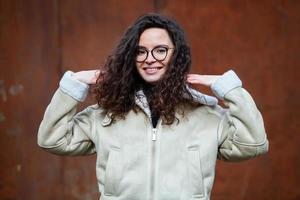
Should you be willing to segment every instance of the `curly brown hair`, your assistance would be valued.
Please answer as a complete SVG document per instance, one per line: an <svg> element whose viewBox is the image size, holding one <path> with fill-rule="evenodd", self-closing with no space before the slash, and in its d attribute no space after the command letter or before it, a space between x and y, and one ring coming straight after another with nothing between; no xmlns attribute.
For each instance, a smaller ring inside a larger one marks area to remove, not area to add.
<svg viewBox="0 0 300 200"><path fill-rule="evenodd" d="M128 28L124 35L117 46L112 55L108 56L105 65L101 70L102 72L97 81L94 91L98 105L106 112L110 113L113 120L125 118L127 113L131 110L138 111L138 108L135 103L135 99L137 91L142 89L146 96L151 109L151 112L161 117L163 124L171 124L177 119L174 113L178 112L184 114L182 106L185 103L192 102L192 96L186 86L186 77L191 67L191 56L190 49L186 41L184 32L174 20L159 14L151 13L142 16L136 20L134 24ZM170 61L169 66L166 72L158 82L151 86L143 80L137 71L136 66L136 54L140 36L144 30L155 27L166 29L175 47L174 52ZM187 94L191 98L185 98Z"/></svg>

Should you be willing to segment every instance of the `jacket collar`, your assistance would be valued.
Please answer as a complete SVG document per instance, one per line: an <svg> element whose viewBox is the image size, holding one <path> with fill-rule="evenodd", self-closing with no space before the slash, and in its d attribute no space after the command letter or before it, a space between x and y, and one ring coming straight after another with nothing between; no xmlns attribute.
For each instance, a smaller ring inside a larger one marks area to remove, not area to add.
<svg viewBox="0 0 300 200"><path fill-rule="evenodd" d="M190 93L191 93L193 100L194 101L197 103L209 106L215 106L219 103L218 102L217 98L202 93L188 86L186 86ZM142 109L144 110L144 111L148 116L149 117L151 116L151 112L145 95L143 91L144 90L140 90L136 93L135 100L136 104ZM183 96L187 99L189 99L191 97L187 94L186 94Z"/></svg>
<svg viewBox="0 0 300 200"><path fill-rule="evenodd" d="M209 106L216 106L218 103L218 99L215 97L208 95L202 93L192 88L187 85L188 86L186 86L189 91L190 92L192 96L194 101L200 104L206 105ZM187 100L189 97L187 94L186 96Z"/></svg>
<svg viewBox="0 0 300 200"><path fill-rule="evenodd" d="M188 86L186 86L190 93L191 93L193 100L197 103L209 106L216 106L218 102L217 98L202 93ZM138 90L135 96L135 102L146 114L150 119L151 117L151 113L149 105L146 97L143 91L144 90ZM110 125L112 121L110 112L108 113L103 120L102 123L103 126L106 126ZM183 96L187 99L189 99L191 97L187 94L186 94Z"/></svg>

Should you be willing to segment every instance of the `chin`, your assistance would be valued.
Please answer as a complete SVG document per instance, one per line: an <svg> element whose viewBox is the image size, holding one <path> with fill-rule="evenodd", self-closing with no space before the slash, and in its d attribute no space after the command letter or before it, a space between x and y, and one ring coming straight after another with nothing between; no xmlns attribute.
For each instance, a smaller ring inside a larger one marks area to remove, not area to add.
<svg viewBox="0 0 300 200"><path fill-rule="evenodd" d="M161 76L157 77L150 77L146 76L148 77L144 76L142 77L145 82L152 84L154 84L160 80L161 80Z"/></svg>

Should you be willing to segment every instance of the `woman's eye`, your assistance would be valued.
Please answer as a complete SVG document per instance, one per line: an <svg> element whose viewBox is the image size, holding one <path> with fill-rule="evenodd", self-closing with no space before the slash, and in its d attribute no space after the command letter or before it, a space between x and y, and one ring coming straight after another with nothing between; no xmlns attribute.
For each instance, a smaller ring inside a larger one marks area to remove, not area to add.
<svg viewBox="0 0 300 200"><path fill-rule="evenodd" d="M168 51L164 48L159 48L155 49L155 52L161 54L167 53L165 52Z"/></svg>
<svg viewBox="0 0 300 200"><path fill-rule="evenodd" d="M137 51L137 55L141 55L146 54L146 51L141 49L140 49L138 50Z"/></svg>

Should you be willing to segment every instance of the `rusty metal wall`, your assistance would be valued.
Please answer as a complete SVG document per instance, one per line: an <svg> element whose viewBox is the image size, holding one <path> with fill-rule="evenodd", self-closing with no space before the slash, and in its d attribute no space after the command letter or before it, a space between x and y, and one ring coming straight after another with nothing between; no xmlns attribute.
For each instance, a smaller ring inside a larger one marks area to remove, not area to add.
<svg viewBox="0 0 300 200"><path fill-rule="evenodd" d="M58 175L62 170L63 163L59 157L51 156L41 153L36 144L36 134L39 118L41 117L46 104L49 100L50 93L56 88L57 82L59 80L57 42L58 38L56 21L57 21L55 6L51 1L0 1L0 35L0 65L1 63L0 76L1 83L0 112L1 117L0 128L0 140L1 150L0 157L1 161L0 170L0 199L39 199L55 197L55 193L50 191L49 188L60 193L63 188L61 182L62 178Z"/></svg>
<svg viewBox="0 0 300 200"><path fill-rule="evenodd" d="M39 123L63 72L67 70L82 70L101 65L118 41L127 26L138 16L147 12L154 11L173 16L185 29L192 48L194 72L206 74L219 74L230 68L234 69L240 76L244 83L244 87L253 95L263 115L270 142L270 153L256 159L239 163L226 163L218 161L216 178L212 196L213 200L238 199L300 199L300 174L298 170L300 166L300 158L298 146L300 141L297 122L300 118L299 93L298 85L300 41L300 1L292 0L277 1L269 0L153 0L134 0L130 1L106 0L43 0L0 0L0 144L2 148L0 155L0 199L69 199L98 199L98 193L95 174L95 156L81 157L60 157L43 152L36 144L36 136ZM81 106L87 105L91 100Z"/></svg>

